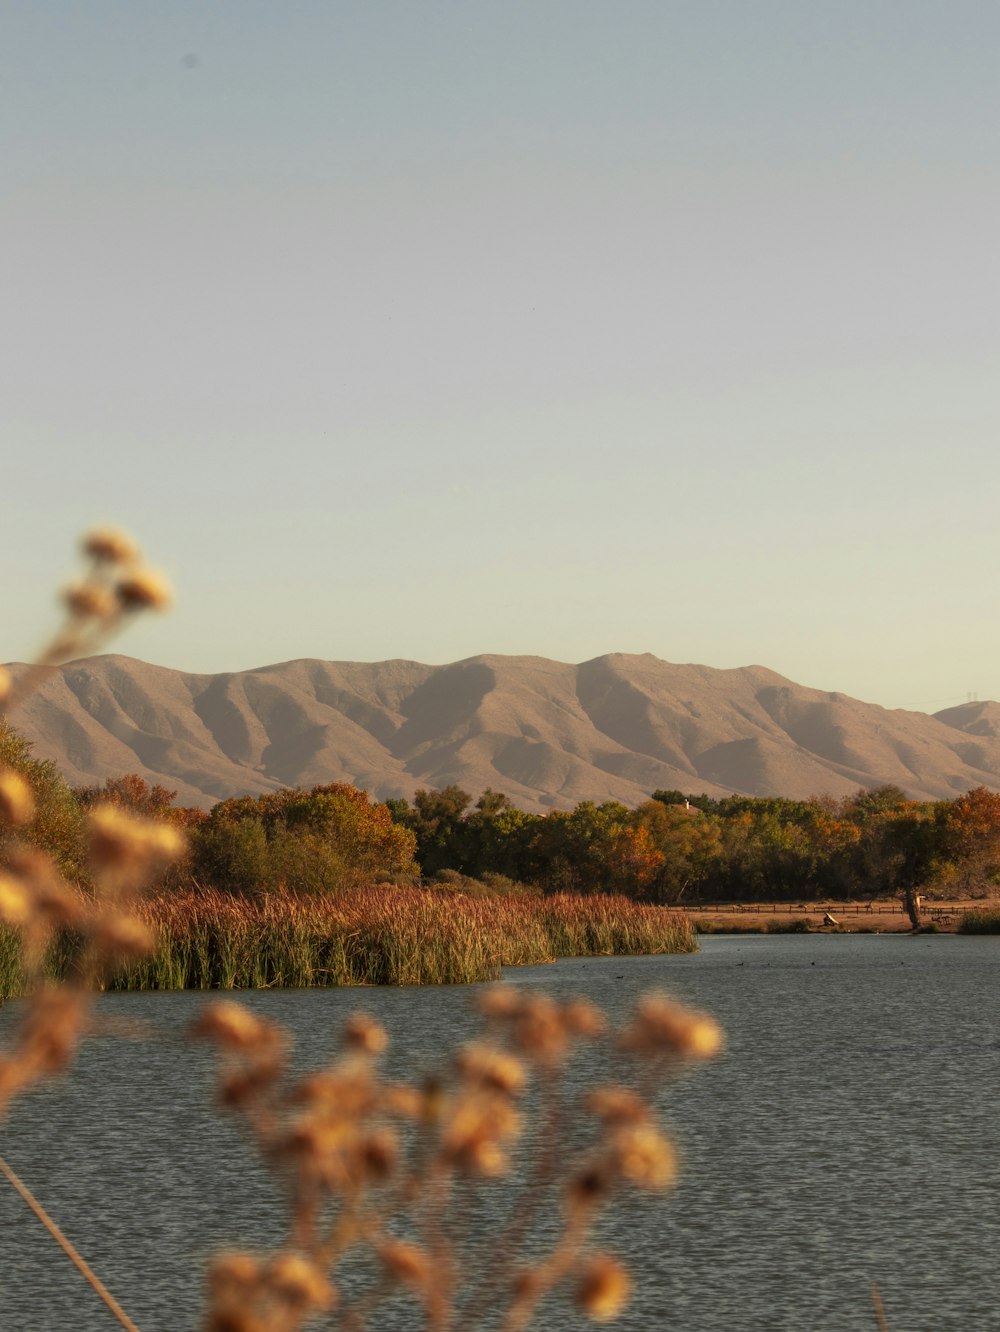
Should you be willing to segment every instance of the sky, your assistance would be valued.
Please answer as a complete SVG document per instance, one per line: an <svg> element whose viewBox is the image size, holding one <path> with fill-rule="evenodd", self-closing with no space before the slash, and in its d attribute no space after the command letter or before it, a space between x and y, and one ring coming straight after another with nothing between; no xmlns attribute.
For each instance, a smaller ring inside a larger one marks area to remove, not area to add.
<svg viewBox="0 0 1000 1332"><path fill-rule="evenodd" d="M0 660L29 658L56 620L55 590L73 576L77 534L101 521L130 529L177 589L170 618L135 625L115 647L147 661L199 673L238 670L290 659L452 661L481 653L530 654L574 662L617 651L726 668L760 663L801 684L924 712L1000 695L1000 624L996 592L1000 401L1000 7L991 0L615 0L169 0L7 0L0 14L0 559L8 571Z"/></svg>

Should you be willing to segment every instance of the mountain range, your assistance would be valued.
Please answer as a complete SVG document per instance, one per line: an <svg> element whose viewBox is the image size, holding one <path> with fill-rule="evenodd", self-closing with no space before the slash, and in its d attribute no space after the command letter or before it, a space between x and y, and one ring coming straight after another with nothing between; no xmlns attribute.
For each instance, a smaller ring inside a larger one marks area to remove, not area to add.
<svg viewBox="0 0 1000 1332"><path fill-rule="evenodd" d="M235 673L193 675L113 654L72 662L50 673L12 720L34 744L36 756L53 759L73 785L90 785L133 771L176 792L179 803L208 807L227 796L343 780L381 799L455 783L476 796L489 786L528 810L570 808L583 799L638 804L658 788L719 795L844 795L864 786L895 783L915 799L949 798L978 785L1000 789L1000 703L972 702L931 715L882 707L799 685L759 665L727 670L669 663L650 655L610 654L576 665L530 656L484 655L437 667L404 660L366 663L296 660Z"/></svg>

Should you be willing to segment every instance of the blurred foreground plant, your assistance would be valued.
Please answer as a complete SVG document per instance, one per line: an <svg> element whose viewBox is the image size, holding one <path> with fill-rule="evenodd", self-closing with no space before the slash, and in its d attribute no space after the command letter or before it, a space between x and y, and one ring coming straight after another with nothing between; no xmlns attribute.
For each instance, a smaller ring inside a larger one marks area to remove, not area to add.
<svg viewBox="0 0 1000 1332"><path fill-rule="evenodd" d="M360 1332L385 1296L409 1294L429 1332L493 1325L520 1332L555 1287L569 1287L580 1310L599 1321L615 1318L628 1300L632 1280L616 1257L589 1249L597 1220L626 1189L663 1190L675 1180L677 1156L658 1125L651 1094L685 1062L715 1055L723 1040L715 1021L656 996L643 1000L624 1031L609 1033L602 1015L583 999L564 1004L497 986L479 1000L488 1038L460 1048L440 1075L416 1085L382 1079L375 1066L389 1039L377 1022L359 1013L345 1024L342 1054L331 1066L297 1082L288 1078L288 1034L235 1002L207 1005L195 1030L220 1053L222 1103L241 1119L265 1164L286 1182L291 1207L287 1246L269 1257L236 1252L215 1259L209 1274L208 1332L292 1332L321 1316L327 1326ZM31 782L16 767L0 765L0 921L19 932L27 990L11 1045L0 1053L0 1116L13 1096L68 1068L91 1019L92 998L125 963L150 955L155 939L134 908L143 887L184 851L183 836L175 825L128 815L113 804L98 803L87 812L88 891L64 877L52 856L25 840L36 814ZM164 606L170 597L161 577L141 566L134 542L104 529L85 538L86 574L63 596L67 619L35 664L13 680L0 668L0 710L20 701L48 668L98 647L132 613ZM605 1044L620 1062L634 1061L634 1085L600 1085L581 1101L568 1087L565 1068L573 1050L584 1043ZM0 1169L63 1247L122 1326L137 1332L133 1323L1 1157ZM487 1230L487 1251L474 1254L469 1247L468 1209L490 1184L509 1190L505 1217ZM75 975L60 984L45 983L42 962L54 938L69 931L78 941ZM360 1253L365 1281L342 1272ZM521 1159L514 1160L529 1126L534 1132ZM552 1200L558 1205L554 1224L541 1211Z"/></svg>
<svg viewBox="0 0 1000 1332"><path fill-rule="evenodd" d="M146 954L153 942L149 929L131 911L135 899L144 886L185 850L183 838L176 828L158 821L130 818L112 805L95 805L87 818L86 841L92 892L86 893L63 876L53 857L25 840L37 813L30 780L13 766L0 765L0 832L4 833L0 866L0 921L19 930L28 995L12 1049L0 1054L0 1114L12 1096L32 1085L39 1077L61 1071L69 1064L88 1017L91 996L124 961ZM162 609L171 599L163 577L142 565L136 543L119 531L102 527L83 538L84 576L63 593L65 621L34 663L14 679L0 666L0 709L7 711L21 701L49 668L102 645L128 617L144 609ZM44 983L43 960L52 938L61 931L74 933L81 942L75 977L58 986Z"/></svg>
<svg viewBox="0 0 1000 1332"><path fill-rule="evenodd" d="M288 1246L273 1256L231 1253L217 1259L210 1270L207 1332L292 1332L325 1314L323 1325L355 1331L367 1327L381 1300L402 1292L414 1301L427 1332L492 1326L515 1332L528 1326L541 1301L557 1288L568 1289L580 1310L598 1322L615 1318L630 1297L631 1277L615 1256L589 1250L595 1224L610 1205L630 1189L661 1191L675 1182L676 1151L659 1126L650 1095L686 1062L711 1057L722 1047L722 1032L712 1019L655 994L642 1000L625 1030L609 1033L603 1015L584 999L564 1003L498 985L479 999L488 1039L460 1047L440 1074L415 1085L382 1079L376 1068L389 1036L374 1019L357 1013L343 1027L341 1056L327 1068L295 1082L287 1078L288 1033L235 1002L208 1004L195 1030L219 1050L221 1104L240 1117L266 1165L285 1181L290 1205ZM566 1086L565 1069L574 1048L584 1042L606 1044L618 1064L633 1062L635 1085L599 1085L581 1100ZM476 1202L494 1223L484 1228L484 1249L472 1250L470 1221ZM375 1261L364 1284L348 1265L359 1254ZM529 1127L533 1131L526 1159L515 1161L516 1144ZM557 1218L542 1215L554 1203Z"/></svg>
<svg viewBox="0 0 1000 1332"><path fill-rule="evenodd" d="M147 954L153 943L152 934L131 910L142 887L184 852L184 840L176 828L161 822L128 817L111 805L97 805L89 812L85 832L90 891L66 879L55 857L31 840L38 809L31 778L48 777L48 765L26 761L27 748L6 743L4 752L20 764L0 763L0 921L19 932L26 994L11 1045L0 1053L0 1117L13 1097L69 1066L91 1018L92 996L125 961ZM170 592L162 576L142 565L137 546L124 534L107 528L93 531L83 540L84 575L63 593L64 622L34 663L14 677L0 666L0 714L12 711L55 665L97 649L134 613L168 605ZM5 1161L0 1157L0 1169L71 1258L123 1327L135 1326ZM75 975L58 985L44 982L44 958L54 938L71 933L77 941ZM11 735L0 715L0 729L9 741Z"/></svg>

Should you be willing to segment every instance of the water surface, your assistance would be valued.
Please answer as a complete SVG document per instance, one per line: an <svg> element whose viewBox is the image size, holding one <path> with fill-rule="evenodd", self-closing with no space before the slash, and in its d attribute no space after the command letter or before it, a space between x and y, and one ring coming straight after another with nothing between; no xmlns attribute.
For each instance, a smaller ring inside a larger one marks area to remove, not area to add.
<svg viewBox="0 0 1000 1332"><path fill-rule="evenodd" d="M584 993L619 1019L643 991L660 987L715 1014L728 1031L728 1052L674 1087L665 1106L684 1155L681 1185L664 1199L640 1198L622 1208L602 1238L641 1274L633 1308L615 1325L629 1332L666 1326L693 1332L739 1329L872 1329L869 1285L879 1282L893 1332L946 1332L993 1326L1000 1299L997 1259L1000 1144L996 1102L1000 1061L999 939L947 936L706 936L699 955L578 960L508 972L507 981L564 995ZM146 1332L197 1328L202 1256L224 1245L276 1245L282 1240L280 1195L231 1124L212 1109L212 1065L207 1051L191 1045L184 1032L206 996L188 993L106 996L103 1013L150 1024L157 1040L90 1039L74 1075L17 1102L0 1134L0 1148ZM294 1030L298 1064L312 1068L332 1054L337 1023L359 1005L379 1016L394 1034L394 1071L418 1073L473 1030L469 988L263 991L239 997ZM0 1327L27 1332L109 1332L117 1326L6 1184L0 1180ZM375 1320L379 1330L420 1326L404 1307ZM549 1329L589 1326L560 1308L544 1320ZM607 1071L576 1067L578 1079ZM14 1014L0 1009L0 1027Z"/></svg>

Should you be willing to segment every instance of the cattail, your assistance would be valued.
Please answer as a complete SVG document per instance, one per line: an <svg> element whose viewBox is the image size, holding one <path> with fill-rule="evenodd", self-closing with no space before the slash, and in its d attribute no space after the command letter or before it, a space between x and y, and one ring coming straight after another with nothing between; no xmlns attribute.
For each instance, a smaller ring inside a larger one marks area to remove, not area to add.
<svg viewBox="0 0 1000 1332"><path fill-rule="evenodd" d="M163 610L172 603L172 591L166 579L156 571L143 569L118 583L115 590L120 605L124 611L155 610Z"/></svg>
<svg viewBox="0 0 1000 1332"><path fill-rule="evenodd" d="M607 1255L597 1254L590 1258L583 1269L576 1292L576 1302L581 1311L595 1321L610 1321L621 1313L629 1297L632 1282L627 1272L617 1260Z"/></svg>
<svg viewBox="0 0 1000 1332"><path fill-rule="evenodd" d="M139 558L139 550L132 538L120 530L109 527L103 527L90 531L82 540L82 550L85 555L100 563L117 564L127 564Z"/></svg>
<svg viewBox="0 0 1000 1332"><path fill-rule="evenodd" d="M4 667L0 665L0 711L5 707L13 689L13 680L8 670Z"/></svg>

